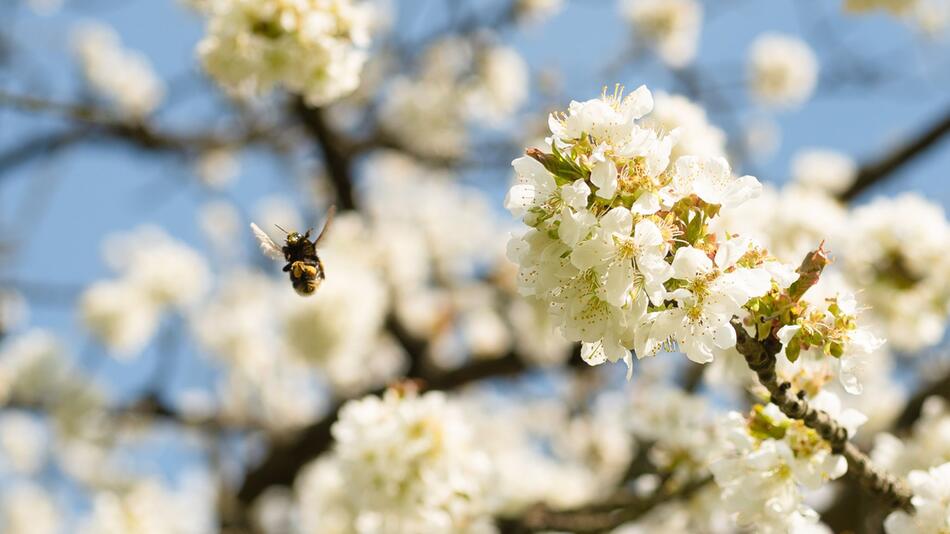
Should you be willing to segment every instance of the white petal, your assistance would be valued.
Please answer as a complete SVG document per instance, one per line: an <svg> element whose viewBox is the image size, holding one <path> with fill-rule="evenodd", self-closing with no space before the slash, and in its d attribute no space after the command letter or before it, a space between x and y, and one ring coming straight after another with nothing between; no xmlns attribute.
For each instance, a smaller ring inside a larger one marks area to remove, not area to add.
<svg viewBox="0 0 950 534"><path fill-rule="evenodd" d="M623 207L615 207L609 211L600 219L600 226L606 233L611 234L617 233L625 236L629 236L633 228L632 215L630 211Z"/></svg>
<svg viewBox="0 0 950 534"><path fill-rule="evenodd" d="M643 219L636 224L634 235L634 243L639 247L647 247L660 245L664 242L662 234L658 227L652 220L647 219Z"/></svg>
<svg viewBox="0 0 950 534"><path fill-rule="evenodd" d="M674 278L684 280L694 280L698 275L707 273L711 271L713 267L713 263L704 252L688 245L677 250L672 263Z"/></svg>
<svg viewBox="0 0 950 534"><path fill-rule="evenodd" d="M561 195L565 202L572 208L576 210L586 209L589 195L591 191L585 180L579 179L572 184L562 186L561 191Z"/></svg>
<svg viewBox="0 0 950 534"><path fill-rule="evenodd" d="M714 355L710 347L703 338L703 336L689 336L680 343L680 348L691 361L702 364L710 363L714 360Z"/></svg>
<svg viewBox="0 0 950 534"><path fill-rule="evenodd" d="M797 325L786 325L780 328L776 334L778 339L782 343L783 347L787 345L798 332L801 328L801 326L796 324Z"/></svg>
<svg viewBox="0 0 950 534"><path fill-rule="evenodd" d="M650 91L645 85L641 85L624 99L621 106L621 111L627 120L639 119L654 109L654 102L653 97Z"/></svg>
<svg viewBox="0 0 950 534"><path fill-rule="evenodd" d="M609 244L604 242L604 240L595 238L579 243L574 249L571 254L571 263L579 270L584 271L603 264L613 255L614 249Z"/></svg>
<svg viewBox="0 0 950 534"><path fill-rule="evenodd" d="M719 246L715 258L715 264L721 269L725 269L734 265L748 250L752 241L746 238L734 238L724 242Z"/></svg>
<svg viewBox="0 0 950 534"><path fill-rule="evenodd" d="M591 181L598 189L596 195L601 198L610 199L614 197L617 187L617 170L615 165L612 160L607 160L599 163L594 166L591 172Z"/></svg>
<svg viewBox="0 0 950 534"><path fill-rule="evenodd" d="M600 365L607 361L607 357L603 345L602 341L591 343L582 343L581 354L582 359L587 363L592 366Z"/></svg>
<svg viewBox="0 0 950 534"><path fill-rule="evenodd" d="M523 236L519 237L511 235L507 244L506 251L506 257L512 262L517 264L522 263L522 259L526 253L530 251L530 246ZM532 232L537 230L531 230Z"/></svg>
<svg viewBox="0 0 950 534"><path fill-rule="evenodd" d="M538 188L539 193L548 195L554 192L556 185L554 178L541 163L534 159L527 156L523 156L514 160L512 164L518 176L527 183L533 184Z"/></svg>
<svg viewBox="0 0 950 534"><path fill-rule="evenodd" d="M751 199L760 196L762 191L762 185L755 177L746 175L733 182L728 188L722 198L721 204L727 208L735 207Z"/></svg>
<svg viewBox="0 0 950 534"><path fill-rule="evenodd" d="M558 235L561 240L570 247L574 247L581 241L587 237L591 228L596 222L594 215L586 211L581 211L574 213L567 207L563 207L561 214L560 223L558 229Z"/></svg>
<svg viewBox="0 0 950 534"><path fill-rule="evenodd" d="M643 192L631 206L631 211L638 214L645 215L650 215L656 213L660 208L660 199L655 193L649 192Z"/></svg>
<svg viewBox="0 0 950 534"><path fill-rule="evenodd" d="M504 201L504 205L514 216L519 217L523 216L527 210L537 204L537 190L533 184L515 184L509 190Z"/></svg>
<svg viewBox="0 0 950 534"><path fill-rule="evenodd" d="M721 349L726 349L734 347L737 341L737 334L731 324L727 323L725 324L719 325L712 329L712 336L714 345Z"/></svg>
<svg viewBox="0 0 950 534"><path fill-rule="evenodd" d="M633 266L628 262L615 262L608 268L604 285L605 295L605 300L612 305L618 307L624 306L629 296L633 283Z"/></svg>

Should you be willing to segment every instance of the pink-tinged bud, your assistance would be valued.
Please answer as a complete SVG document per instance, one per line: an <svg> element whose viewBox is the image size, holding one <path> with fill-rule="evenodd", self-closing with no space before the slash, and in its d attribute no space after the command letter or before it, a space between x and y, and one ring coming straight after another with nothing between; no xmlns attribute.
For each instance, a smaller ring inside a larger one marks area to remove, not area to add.
<svg viewBox="0 0 950 534"><path fill-rule="evenodd" d="M799 277L789 288L789 295L791 302L795 302L799 301L806 291L817 283L823 270L831 261L826 250L824 250L824 242L822 242L817 249L808 253L797 270Z"/></svg>

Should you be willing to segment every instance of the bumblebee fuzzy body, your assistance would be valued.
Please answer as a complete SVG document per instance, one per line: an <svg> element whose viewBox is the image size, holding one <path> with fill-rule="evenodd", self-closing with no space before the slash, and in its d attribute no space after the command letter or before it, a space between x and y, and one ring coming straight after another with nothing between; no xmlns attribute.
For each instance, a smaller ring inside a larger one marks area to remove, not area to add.
<svg viewBox="0 0 950 534"><path fill-rule="evenodd" d="M323 265L316 252L316 243L309 240L310 229L303 236L295 232L288 235L282 250L287 263L283 269L284 272L288 272L294 289L299 295L306 296L313 294L319 287L325 277Z"/></svg>
<svg viewBox="0 0 950 534"><path fill-rule="evenodd" d="M282 260L286 262L283 271L288 272L294 289L299 295L306 296L314 294L325 279L325 271L316 249L317 245L325 235L336 209L332 206L328 211L326 221L322 230L315 240L310 240L312 229L301 235L297 232L286 232L285 244L280 247L264 232L255 224L251 222L251 229L259 242L261 250L265 255L277 261Z"/></svg>

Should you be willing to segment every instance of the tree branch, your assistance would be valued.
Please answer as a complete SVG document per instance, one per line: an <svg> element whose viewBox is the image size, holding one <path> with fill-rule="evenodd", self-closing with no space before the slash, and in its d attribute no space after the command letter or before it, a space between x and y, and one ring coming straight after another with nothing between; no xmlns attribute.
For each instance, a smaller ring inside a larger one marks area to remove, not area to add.
<svg viewBox="0 0 950 534"><path fill-rule="evenodd" d="M853 185L839 195L839 200L850 201L872 186L884 180L897 170L938 143L950 130L950 108L943 113L942 117L917 135L903 144L896 147L889 153L882 158L868 162L860 168Z"/></svg>
<svg viewBox="0 0 950 534"><path fill-rule="evenodd" d="M534 532L559 531L578 533L591 533L608 531L626 523L637 520L661 504L678 499L687 499L711 482L710 476L681 485L669 480L654 492L646 496L639 496L624 490L601 502L570 510L552 510L543 505L538 505L528 510L524 517L512 519L499 519L498 524L501 534L522 534Z"/></svg>
<svg viewBox="0 0 950 534"><path fill-rule="evenodd" d="M815 431L830 445L833 452L844 456L848 463L848 475L857 479L870 492L881 497L888 507L913 512L911 501L912 494L902 481L873 465L868 457L849 441L847 431L825 412L812 408L804 397L790 394L790 382L779 382L775 372L775 357L782 347L780 341L770 334L768 338L760 341L748 335L745 328L735 319L732 324L737 336L737 349L745 358L748 365L757 375L759 381L770 393L770 402L776 405L789 418L799 420Z"/></svg>
<svg viewBox="0 0 950 534"><path fill-rule="evenodd" d="M927 398L934 396L950 399L950 372L938 380L925 385L910 398L905 405L903 410L894 423L892 429L897 432L902 432L910 429L920 416L923 405Z"/></svg>
<svg viewBox="0 0 950 534"><path fill-rule="evenodd" d="M247 474L238 494L239 502L248 505L267 488L274 485L291 485L298 471L310 460L329 450L332 443L331 428L338 418L339 411L346 400L338 400L331 408L322 420L306 428L287 442L275 444L270 450L265 460ZM507 376L519 373L528 368L516 353L510 353L501 358L489 360L474 360L461 367L430 378L421 377L427 390L451 390L476 381L489 378ZM381 388L367 393L367 395L380 395L385 390Z"/></svg>
<svg viewBox="0 0 950 534"><path fill-rule="evenodd" d="M353 189L352 160L355 151L354 147L350 142L331 130L321 109L307 105L303 98L297 97L293 103L294 110L304 126L318 144L323 154L327 173L336 193L338 207L342 210L353 210L358 208Z"/></svg>
<svg viewBox="0 0 950 534"><path fill-rule="evenodd" d="M107 140L119 141L143 150L188 155L199 154L206 151L231 147L242 147L255 143L278 143L273 139L274 129L259 125L249 125L233 134L210 131L189 134L165 131L140 119L127 119L89 105L52 102L34 97L0 92L0 106L6 105L22 111L51 114L78 124L69 130L38 135L0 153L0 173L8 171L37 157L45 156L79 143Z"/></svg>

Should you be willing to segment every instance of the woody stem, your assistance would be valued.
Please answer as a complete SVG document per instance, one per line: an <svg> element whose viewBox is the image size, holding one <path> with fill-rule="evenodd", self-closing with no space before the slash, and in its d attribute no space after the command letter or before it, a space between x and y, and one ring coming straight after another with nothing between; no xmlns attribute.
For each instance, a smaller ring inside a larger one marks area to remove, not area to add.
<svg viewBox="0 0 950 534"><path fill-rule="evenodd" d="M772 334L764 340L759 340L749 335L738 320L734 318L732 325L737 335L737 349L744 357L749 368L756 373L758 380L770 393L770 402L776 405L787 417L802 421L808 427L816 431L830 446L832 451L845 457L848 464L848 474L856 479L871 493L879 497L891 509L901 509L913 514L914 508L911 502L912 494L903 481L871 463L871 459L849 440L847 430L825 412L811 407L803 395L791 394L791 383L784 381L780 383L775 372L776 356L782 345Z"/></svg>

